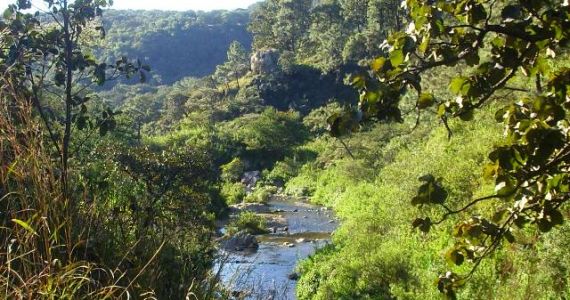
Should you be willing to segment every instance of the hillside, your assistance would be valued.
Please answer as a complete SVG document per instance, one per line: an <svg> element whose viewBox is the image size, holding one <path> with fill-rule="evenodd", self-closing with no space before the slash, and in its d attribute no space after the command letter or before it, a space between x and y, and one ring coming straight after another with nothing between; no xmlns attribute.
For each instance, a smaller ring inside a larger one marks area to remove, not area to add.
<svg viewBox="0 0 570 300"><path fill-rule="evenodd" d="M155 84L170 84L185 77L201 77L213 73L217 65L223 63L226 58L226 51L232 41L237 41L249 48L252 42L252 36L247 30L250 11L246 10L202 12L189 11L185 12L149 11L119 10L107 10L103 16L103 25L106 31L106 38L102 40L101 49L97 55L110 61L114 61L123 56L140 59L152 68L150 83Z"/></svg>

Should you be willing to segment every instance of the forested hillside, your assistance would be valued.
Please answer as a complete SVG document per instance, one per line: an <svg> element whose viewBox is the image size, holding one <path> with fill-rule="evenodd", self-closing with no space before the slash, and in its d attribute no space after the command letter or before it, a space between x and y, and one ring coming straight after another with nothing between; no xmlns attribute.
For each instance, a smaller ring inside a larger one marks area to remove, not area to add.
<svg viewBox="0 0 570 300"><path fill-rule="evenodd" d="M246 29L249 22L249 10L197 12L136 11L132 10L123 11L107 10L103 16L102 25L106 32L106 36L98 46L97 56L111 62L123 56L140 59L146 64L152 65L152 75L148 82L155 84L170 84L185 77L201 77L214 73L216 65L224 63L226 51L232 41L238 41L247 48L251 46L252 36Z"/></svg>
<svg viewBox="0 0 570 300"><path fill-rule="evenodd" d="M250 242L260 235L282 235L268 226L267 214L235 210L251 203L268 211L267 203L277 195L324 206L322 211L332 210L341 222L328 244L299 264L294 273L284 275L297 281L295 295L301 299L564 299L570 297L570 270L568 217L570 146L569 129L570 89L570 15L567 1L432 0L265 0L247 10L203 12L105 11L108 1L45 1L52 11L38 16L23 13L30 1L20 1L7 9L0 24L0 200L1 244L0 292L5 298L72 299L242 299L253 291L231 289L214 268L221 242L245 236ZM308 241L295 241L291 244L275 245L290 248ZM260 174L254 181L246 174Z"/></svg>

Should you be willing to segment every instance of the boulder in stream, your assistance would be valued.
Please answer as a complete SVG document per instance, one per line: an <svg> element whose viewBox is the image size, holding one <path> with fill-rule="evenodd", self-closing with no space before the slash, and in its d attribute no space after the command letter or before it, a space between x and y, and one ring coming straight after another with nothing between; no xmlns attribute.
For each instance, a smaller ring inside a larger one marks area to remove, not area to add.
<svg viewBox="0 0 570 300"><path fill-rule="evenodd" d="M234 251L256 251L259 247L258 241L257 241L256 237L250 234L241 231L221 242L221 246L224 250L233 252Z"/></svg>
<svg viewBox="0 0 570 300"><path fill-rule="evenodd" d="M294 272L292 274L291 272L288 276L288 279L296 281L300 278L298 277L300 277L298 273Z"/></svg>

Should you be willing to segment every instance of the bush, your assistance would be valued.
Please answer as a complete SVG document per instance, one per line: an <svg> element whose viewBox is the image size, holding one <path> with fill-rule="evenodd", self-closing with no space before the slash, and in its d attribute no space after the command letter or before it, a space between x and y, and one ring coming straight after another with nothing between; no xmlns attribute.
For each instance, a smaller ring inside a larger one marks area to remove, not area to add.
<svg viewBox="0 0 570 300"><path fill-rule="evenodd" d="M287 158L283 161L280 161L275 164L274 168L265 175L264 178L265 181L279 186L283 186L286 181L293 177L297 175L300 164L289 158Z"/></svg>
<svg viewBox="0 0 570 300"><path fill-rule="evenodd" d="M235 182L239 180L244 172L245 166L243 162L240 158L234 158L232 161L226 164L221 166L221 172L222 170L221 178L225 181Z"/></svg>
<svg viewBox="0 0 570 300"><path fill-rule="evenodd" d="M251 203L267 203L270 199L273 194L277 192L277 188L272 186L266 186L258 188L253 192L253 193L245 197L244 202Z"/></svg>
<svg viewBox="0 0 570 300"><path fill-rule="evenodd" d="M227 204L236 204L242 202L245 196L246 198L246 193L245 186L242 184L238 182L239 183L224 182L222 185L221 192L222 197L224 198Z"/></svg>
<svg viewBox="0 0 570 300"><path fill-rule="evenodd" d="M246 232L250 234L261 234L268 233L266 222L265 218L252 212L243 212L238 215L238 217L232 221L228 227L228 233L233 234L242 231Z"/></svg>

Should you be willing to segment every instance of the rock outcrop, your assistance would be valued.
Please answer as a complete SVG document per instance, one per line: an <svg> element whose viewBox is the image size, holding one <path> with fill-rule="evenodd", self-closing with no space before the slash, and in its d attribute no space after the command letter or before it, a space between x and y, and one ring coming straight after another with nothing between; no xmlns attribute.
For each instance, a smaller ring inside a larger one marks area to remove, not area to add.
<svg viewBox="0 0 570 300"><path fill-rule="evenodd" d="M262 74L266 75L274 73L278 71L279 52L275 49L262 49L253 53L251 57L251 71L255 74Z"/></svg>

